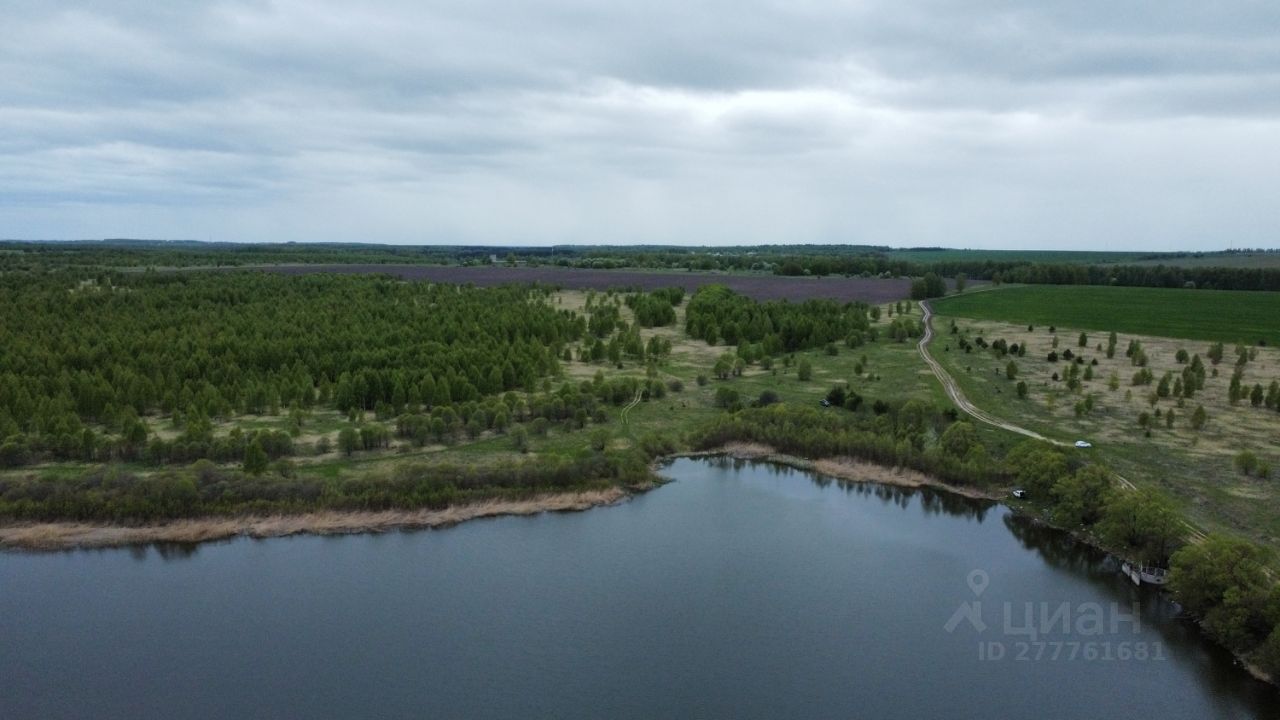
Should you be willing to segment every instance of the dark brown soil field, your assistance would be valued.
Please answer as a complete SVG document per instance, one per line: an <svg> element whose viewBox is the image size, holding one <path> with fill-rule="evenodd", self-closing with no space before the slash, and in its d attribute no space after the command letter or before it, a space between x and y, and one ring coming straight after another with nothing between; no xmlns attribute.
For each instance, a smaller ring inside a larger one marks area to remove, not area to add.
<svg viewBox="0 0 1280 720"><path fill-rule="evenodd" d="M691 292L702 285L721 284L757 300L783 299L797 301L819 298L880 303L908 298L911 280L830 277L812 278L758 275L707 274L680 272L669 273L617 270L584 270L563 268L480 266L472 267L379 265L283 265L259 268L267 271L287 274L328 273L380 273L418 281L472 284L479 286L534 282L571 289L653 289L680 286Z"/></svg>

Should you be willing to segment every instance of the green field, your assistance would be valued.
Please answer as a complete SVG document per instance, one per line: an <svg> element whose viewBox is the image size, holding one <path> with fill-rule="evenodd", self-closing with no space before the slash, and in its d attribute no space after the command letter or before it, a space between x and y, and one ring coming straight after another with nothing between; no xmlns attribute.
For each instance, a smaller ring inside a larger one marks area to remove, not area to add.
<svg viewBox="0 0 1280 720"><path fill-rule="evenodd" d="M904 249L891 250L883 254L892 259L921 263L954 262L1002 262L1064 264L1122 264L1133 263L1152 254L1145 252L1069 251L1047 250L998 250L941 248L920 250Z"/></svg>
<svg viewBox="0 0 1280 720"><path fill-rule="evenodd" d="M1270 345L1280 345L1280 293L1093 286L1014 286L935 300L934 307L941 314L987 320L1043 325L1051 324L1096 331L1111 331L1167 337L1252 344L1263 341Z"/></svg>
<svg viewBox="0 0 1280 720"><path fill-rule="evenodd" d="M1122 264L1145 265L1161 265L1188 268L1214 267L1233 268L1280 268L1280 252L1270 252L1230 252L1196 253L1183 256L1135 261L1109 261Z"/></svg>

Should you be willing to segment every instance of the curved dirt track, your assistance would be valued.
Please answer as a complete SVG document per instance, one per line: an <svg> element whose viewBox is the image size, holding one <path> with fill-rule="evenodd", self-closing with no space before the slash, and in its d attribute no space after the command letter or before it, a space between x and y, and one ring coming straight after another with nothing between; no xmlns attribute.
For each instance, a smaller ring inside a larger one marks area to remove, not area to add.
<svg viewBox="0 0 1280 720"><path fill-rule="evenodd" d="M948 396L962 411L983 422L1009 431L1064 447L1070 444L1052 439L1030 430L999 419L981 410L968 401L954 380L929 353L927 347L933 336L932 321L932 312L927 301L923 300L919 303L923 313L924 334L918 344L918 352L942 385Z"/></svg>
<svg viewBox="0 0 1280 720"><path fill-rule="evenodd" d="M980 421L1009 431L1064 447L1073 447L1070 443L1049 438L1030 430L999 419L981 410L968 401L952 377L929 353L927 347L933 336L932 321L932 313L927 301L921 300L920 304L923 314L924 333L917 346L920 355L943 386L946 393L960 410ZM1202 541L1207 537L1203 531L1184 519L1182 523L1194 542ZM1136 486L1133 482L1113 471L1112 475L1121 487L1127 490L1137 490Z"/></svg>

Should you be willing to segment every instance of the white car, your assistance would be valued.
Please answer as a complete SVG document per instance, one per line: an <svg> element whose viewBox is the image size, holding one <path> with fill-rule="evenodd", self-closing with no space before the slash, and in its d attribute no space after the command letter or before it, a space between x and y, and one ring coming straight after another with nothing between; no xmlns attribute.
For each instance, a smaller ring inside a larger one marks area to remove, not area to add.
<svg viewBox="0 0 1280 720"><path fill-rule="evenodd" d="M1079 440L1074 443L1076 448L1085 449L1092 447L1091 443L1083 440Z"/></svg>

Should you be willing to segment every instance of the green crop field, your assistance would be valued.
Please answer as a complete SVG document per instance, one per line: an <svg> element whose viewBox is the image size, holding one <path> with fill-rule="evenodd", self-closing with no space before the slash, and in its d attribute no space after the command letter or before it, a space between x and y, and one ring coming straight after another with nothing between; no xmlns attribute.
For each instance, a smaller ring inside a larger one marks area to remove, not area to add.
<svg viewBox="0 0 1280 720"><path fill-rule="evenodd" d="M1016 286L950 297L935 301L934 306L939 313L970 318L1042 325L1052 324L1083 329L1213 341L1280 344L1280 293L1093 286Z"/></svg>
<svg viewBox="0 0 1280 720"><path fill-rule="evenodd" d="M1130 261L1126 260L1110 261L1119 264L1150 265L1160 265L1190 268L1212 267L1235 268L1252 268L1263 269L1280 267L1280 252L1271 251L1269 252L1233 252L1199 253L1175 257Z"/></svg>
<svg viewBox="0 0 1280 720"><path fill-rule="evenodd" d="M944 248L919 250L901 249L888 251L885 255L895 260L903 260L920 263L951 262L963 261L970 262L1015 262L1061 264L1085 264L1132 263L1148 256L1152 253L1132 252L1079 251L1046 251L959 249Z"/></svg>

